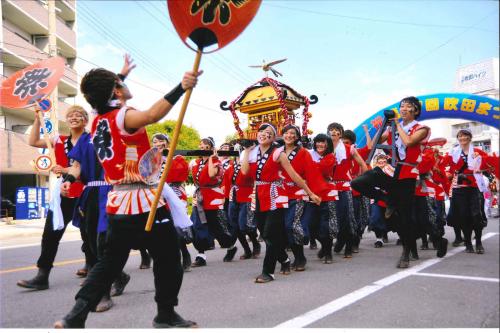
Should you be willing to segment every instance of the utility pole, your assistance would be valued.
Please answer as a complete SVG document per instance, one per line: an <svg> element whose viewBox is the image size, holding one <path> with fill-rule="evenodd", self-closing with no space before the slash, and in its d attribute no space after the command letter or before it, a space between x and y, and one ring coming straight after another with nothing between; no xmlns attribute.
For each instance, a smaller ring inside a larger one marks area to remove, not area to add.
<svg viewBox="0 0 500 333"><path fill-rule="evenodd" d="M51 58L57 56L57 47L56 24L56 11L55 0L48 0L48 25L49 35L48 52ZM56 133L58 132L58 87L56 86L51 95L52 107L51 117L51 121L53 125L53 128Z"/></svg>
<svg viewBox="0 0 500 333"><path fill-rule="evenodd" d="M54 57L57 56L57 51L56 18L56 11L55 0L47 0L48 8L48 52L50 57ZM57 85L50 96L50 99L52 103L52 108L50 112L50 118L52 125L53 133L58 133L58 111L59 113L58 104L58 88ZM56 176L53 172L49 172L49 191L55 186ZM54 159L53 163L57 163ZM52 193L49 194L52 196Z"/></svg>

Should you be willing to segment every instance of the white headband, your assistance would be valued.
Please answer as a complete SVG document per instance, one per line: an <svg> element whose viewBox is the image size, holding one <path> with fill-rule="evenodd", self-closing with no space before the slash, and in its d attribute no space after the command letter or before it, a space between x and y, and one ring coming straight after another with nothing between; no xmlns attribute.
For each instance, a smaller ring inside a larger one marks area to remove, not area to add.
<svg viewBox="0 0 500 333"><path fill-rule="evenodd" d="M214 140L208 137L204 138L204 140L208 140L212 145L212 147L215 147L215 143Z"/></svg>
<svg viewBox="0 0 500 333"><path fill-rule="evenodd" d="M268 123L263 123L259 126L261 127L265 125L268 125L266 126L271 127L272 131L273 130L275 138L277 136L277 132L275 128L272 124Z"/></svg>

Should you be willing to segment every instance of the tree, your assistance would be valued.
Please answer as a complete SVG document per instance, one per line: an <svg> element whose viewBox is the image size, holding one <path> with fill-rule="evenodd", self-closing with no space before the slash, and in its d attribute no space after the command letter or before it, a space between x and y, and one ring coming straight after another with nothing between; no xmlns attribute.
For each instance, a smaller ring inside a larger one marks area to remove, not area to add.
<svg viewBox="0 0 500 333"><path fill-rule="evenodd" d="M237 132L232 133L234 134L228 135L226 136L224 142L230 143L231 142L239 138L239 136Z"/></svg>
<svg viewBox="0 0 500 333"><path fill-rule="evenodd" d="M199 132L194 128L187 126L183 124L180 133L178 143L176 149L198 149L198 146L201 139ZM154 134L158 133L167 134L172 140L174 129L175 129L176 121L172 120L166 120L166 121L149 125L146 128L150 140Z"/></svg>

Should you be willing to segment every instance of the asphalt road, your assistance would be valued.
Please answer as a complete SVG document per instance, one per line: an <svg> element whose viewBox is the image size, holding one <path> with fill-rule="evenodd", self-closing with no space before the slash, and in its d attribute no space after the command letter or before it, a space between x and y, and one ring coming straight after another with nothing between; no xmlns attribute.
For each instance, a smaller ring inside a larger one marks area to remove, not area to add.
<svg viewBox="0 0 500 333"><path fill-rule="evenodd" d="M374 249L374 233L366 233L360 247L360 252L351 259L345 259L340 255L334 255L334 264L323 265L316 257L316 251L305 249L308 260L307 270L286 276L276 274L276 280L266 284L257 284L252 281L261 272L262 258L228 263L221 262L226 250L217 249L208 252L208 267L196 268L185 274L177 311L186 318L197 321L201 328L261 328L283 327L334 328L499 328L499 229L498 219L491 219L483 235L486 254L465 254L464 248L449 247L449 254L443 259L435 258L435 251L419 251L420 260L411 262L410 269L402 270L394 267L402 249L395 245L396 234L389 234L390 243L379 249ZM61 245L50 279L50 289L43 291L30 291L16 286L16 280L30 278L37 272L34 265L40 250L39 245L33 246L33 238L19 239L17 247L0 247L0 328L51 328L54 321L65 315L71 308L81 280L75 276L75 271L83 265L83 256L80 250L81 242L69 237ZM151 328L151 322L156 312L152 270L139 270L140 255L134 250L125 269L132 277L123 295L115 298L115 305L108 313L90 313L86 328ZM447 239L453 241L453 231L447 228ZM242 253L241 246L235 258ZM196 252L190 247L191 254Z"/></svg>

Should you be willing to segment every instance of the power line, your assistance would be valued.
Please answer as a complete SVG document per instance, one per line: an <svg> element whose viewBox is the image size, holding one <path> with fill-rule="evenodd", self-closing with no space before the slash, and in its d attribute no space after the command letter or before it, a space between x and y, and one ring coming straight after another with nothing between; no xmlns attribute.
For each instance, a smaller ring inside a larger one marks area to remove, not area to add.
<svg viewBox="0 0 500 333"><path fill-rule="evenodd" d="M246 79L246 78L241 77L241 75L232 69L228 68L228 66L222 65L221 66L220 62L216 62L214 57L207 57L206 59L217 67L222 70L223 73L244 84L247 84ZM170 29L166 24L165 22L160 20L142 5L141 2L135 2L138 6L142 7L147 13L163 26L165 26L166 27L168 31L177 36L177 34ZM161 10L156 6L153 5L153 3L149 2L156 11L157 12L159 12L161 16L165 11ZM229 69L235 73L233 73L229 72L228 69Z"/></svg>
<svg viewBox="0 0 500 333"><path fill-rule="evenodd" d="M35 57L18 52L12 53L18 56L26 59L30 59L35 60L34 62L45 60L49 58L51 56L47 53L36 50L31 49L24 46L14 44L6 42L3 42L3 44L12 46L33 52L45 55L47 57ZM17 64L9 63L3 63L6 65L10 67L16 68L20 68L21 69L27 67L25 66L18 66ZM78 81L70 77L65 73L64 74L63 73L64 77L65 78L75 83L78 83ZM67 70L73 70L74 72L74 69L66 67L64 68Z"/></svg>
<svg viewBox="0 0 500 333"><path fill-rule="evenodd" d="M322 12L307 9L282 6L273 4L269 4L269 2L266 2L265 5L271 7L279 8L306 13L319 15L336 17L355 20L365 21L378 23L382 23L413 26L435 28L467 28L467 26L451 25L438 24L428 23L420 23L401 21L380 19L374 18L356 16L348 15L337 14L328 12L320 11ZM473 29L488 32L498 32L490 30L479 28L475 28Z"/></svg>
<svg viewBox="0 0 500 333"><path fill-rule="evenodd" d="M105 25L100 18L99 18L89 9L84 6L82 6L83 11L80 12L86 20L96 32L102 36L104 32L106 39L113 45L115 41L127 50L131 50L136 56L146 67L149 70L153 73L164 79L166 78L162 72L161 74L158 70L159 66L156 64L152 64L149 58L142 53L142 52L131 46L116 32L110 27ZM173 79L167 78L167 82ZM96 25L101 28L99 29L93 25Z"/></svg>
<svg viewBox="0 0 500 333"><path fill-rule="evenodd" d="M468 31L472 29L477 25L481 23L487 18L492 15L496 13L496 11L493 11L488 14L479 20L475 23L468 27L464 27L465 29L459 33L453 36L444 42L437 46L431 49L413 61L409 64L405 66L394 74L395 75L399 74L424 58L433 53L444 46L448 44Z"/></svg>
<svg viewBox="0 0 500 333"><path fill-rule="evenodd" d="M127 78L127 81L129 81L158 93L164 96L164 92L158 89L133 79ZM211 108L191 101L190 104L207 110L213 112L223 115L227 114L224 111ZM87 59L77 56L76 58L81 60L96 67L102 67L102 66L91 61ZM10 45L24 49L31 50L27 47L15 44L5 42L2 44ZM15 64L7 63L3 63L10 67L22 69L27 66L20 66ZM19 55L28 58L38 60L44 60L47 58L38 58L27 56ZM45 55L49 55L43 52L39 51L37 52ZM78 80L71 79L73 82L78 83ZM6 78L8 76L2 75Z"/></svg>
<svg viewBox="0 0 500 333"><path fill-rule="evenodd" d="M218 57L222 58L224 61L218 60L222 62L226 62L232 69L237 75L245 81L253 82L253 78L248 75L244 72L237 66L219 52L215 54L211 57L210 57L209 61ZM156 9L156 11L160 13L160 15L164 15L166 19L170 20L165 9L166 8L158 8L160 7L154 5L154 3L156 3L160 5L160 2L156 1L151 1L153 2L148 2L150 5ZM168 31L177 36L175 32L170 29L170 27L166 26Z"/></svg>
<svg viewBox="0 0 500 333"><path fill-rule="evenodd" d="M83 9L80 13L87 23L101 36L106 35L106 40L112 44L118 43L119 45L127 50L129 50L133 53L135 58L142 62L146 69L155 74L164 80L166 79L169 83L177 81L168 76L164 73L161 73L158 69L160 66L157 64L153 64L148 56L144 55L141 51L130 45L122 38L120 34L116 32L110 27L104 24L101 19L90 10L81 4L79 9Z"/></svg>
<svg viewBox="0 0 500 333"><path fill-rule="evenodd" d="M153 91L157 92L162 95L166 94L165 93L165 92L158 89L150 86L139 81L128 78L127 77L127 81L129 81L144 87ZM191 101L190 104L194 105L201 108L214 112L221 114L225 114L223 111L214 109ZM97 67L102 67L93 62L83 58L79 57L77 58L79 59L93 65Z"/></svg>

